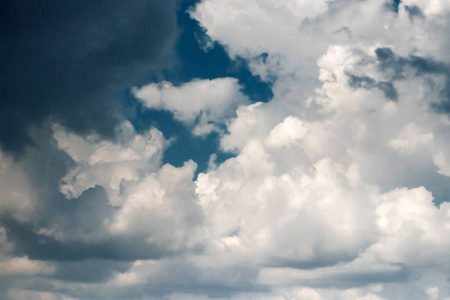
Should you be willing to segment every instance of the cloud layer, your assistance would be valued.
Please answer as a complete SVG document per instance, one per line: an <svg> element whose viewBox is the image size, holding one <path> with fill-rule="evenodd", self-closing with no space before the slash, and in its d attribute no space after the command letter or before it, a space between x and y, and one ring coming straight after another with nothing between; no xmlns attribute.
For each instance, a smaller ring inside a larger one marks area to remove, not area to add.
<svg viewBox="0 0 450 300"><path fill-rule="evenodd" d="M203 0L190 10L190 16L199 22L208 38L223 45L232 59L245 59L252 72L271 84L274 95L272 101L251 103L235 78L198 79L178 85L163 81L134 88L134 95L146 109L168 111L194 134L206 137L213 132L219 135L220 149L235 156L219 162L212 155L208 170L196 174L196 163L188 159L181 168L163 163L164 151L171 142L164 137L164 129L149 128L138 132L127 119L114 125L115 139L111 140L98 133L84 134L57 118L29 131L34 147L27 146L20 161L4 151L0 156L0 223L0 289L5 299L351 299L367 300L400 299L450 299L448 254L450 250L450 150L449 135L450 40L448 36L450 7L446 0L363 1L349 0L319 1L263 0L235 1Z"/></svg>

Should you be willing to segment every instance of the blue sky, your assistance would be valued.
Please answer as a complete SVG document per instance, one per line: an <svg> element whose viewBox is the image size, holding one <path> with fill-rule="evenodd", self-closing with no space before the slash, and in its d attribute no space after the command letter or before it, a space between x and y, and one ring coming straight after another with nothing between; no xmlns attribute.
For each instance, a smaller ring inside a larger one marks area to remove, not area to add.
<svg viewBox="0 0 450 300"><path fill-rule="evenodd" d="M77 2L15 0L0 3L2 67L0 113L0 298L7 300L187 299L253 300L395 300L450 299L450 225L450 53L450 3L446 0L148 0Z"/></svg>

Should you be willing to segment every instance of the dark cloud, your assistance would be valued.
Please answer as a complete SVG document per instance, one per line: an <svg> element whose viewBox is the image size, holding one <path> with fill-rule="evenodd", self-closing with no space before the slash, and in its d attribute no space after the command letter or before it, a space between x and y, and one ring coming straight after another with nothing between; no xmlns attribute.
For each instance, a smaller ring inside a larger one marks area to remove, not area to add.
<svg viewBox="0 0 450 300"><path fill-rule="evenodd" d="M357 76L352 74L348 74L349 80L349 85L354 88L364 88L368 89L372 88L376 86L376 82L374 79L367 76Z"/></svg>
<svg viewBox="0 0 450 300"><path fill-rule="evenodd" d="M73 282L83 282L92 283L96 282L98 283L105 282L111 278L114 273L119 272L124 273L130 268L130 263L122 261L104 260L85 260L81 261L67 261L58 263L56 271L51 277L62 280Z"/></svg>
<svg viewBox="0 0 450 300"><path fill-rule="evenodd" d="M403 71L403 65L398 63L398 60L396 56L393 51L389 48L377 48L375 51L376 56L381 70L391 69L392 70L394 74L392 79L394 80L396 79L400 79L404 78Z"/></svg>
<svg viewBox="0 0 450 300"><path fill-rule="evenodd" d="M28 135L28 129L31 124L38 124L47 118L51 117L77 133L85 133L94 130L106 137L113 137L114 128L123 113L117 96L123 88L137 80L147 71L149 66L154 66L164 58L170 50L176 34L176 0L133 0L129 1L109 0L90 1L20 0L7 0L0 3L0 52L3 59L0 64L3 72L0 81L0 142L3 149L16 152L23 150L24 145L31 142Z"/></svg>
<svg viewBox="0 0 450 300"><path fill-rule="evenodd" d="M102 187L96 186L95 188L87 189L78 199L64 200L61 201L63 204L56 216L52 218L52 222L58 224L58 229L64 232L64 235L71 238L68 240L92 240L90 241L101 239L108 233L104 225L105 221L109 220L113 217L114 211L114 207L110 204L105 191Z"/></svg>
<svg viewBox="0 0 450 300"><path fill-rule="evenodd" d="M125 289L114 291L113 295L119 299L140 299L145 295L151 295L158 299L169 299L164 297L172 293L185 293L193 295L203 295L212 298L230 298L241 293L253 293L255 292L266 293L270 292L270 288L263 284L256 283L259 273L259 269L253 265L244 263L238 266L228 267L222 267L218 266L200 269L192 264L181 259L175 259L171 261L164 261L156 263L152 269L152 274L148 274L144 283ZM111 299L109 296L104 299Z"/></svg>
<svg viewBox="0 0 450 300"><path fill-rule="evenodd" d="M392 61L395 59L395 55L391 49L382 47L383 48L377 48L375 51L377 58L381 63L385 63L391 61Z"/></svg>
<svg viewBox="0 0 450 300"><path fill-rule="evenodd" d="M410 270L405 266L401 264L396 263L390 265L396 269L392 270L381 270L377 272L359 273L352 273L346 274L332 275L327 278L325 278L319 283L315 282L311 282L310 285L313 286L315 285L319 287L324 286L334 286L340 288L346 288L358 286L366 286L372 283L386 283L401 282L405 282L409 280L411 276Z"/></svg>
<svg viewBox="0 0 450 300"><path fill-rule="evenodd" d="M430 105L432 109L439 113L450 114L450 66L443 62L434 59L412 55L408 57L403 57L395 55L391 48L377 48L375 52L378 62L379 68L384 71L389 70L393 71L393 74L391 82L382 83L385 85L378 88L382 89L386 95L393 94L395 90L393 87L392 82L403 79L405 70L408 68L413 70L415 76L421 76L434 75L444 77L444 86L438 91L439 98L437 101L433 101ZM430 77L428 81L433 89L437 88ZM356 84L359 84L356 78Z"/></svg>
<svg viewBox="0 0 450 300"><path fill-rule="evenodd" d="M391 99L389 100L397 101L398 97L398 95L397 91L392 83L393 82L378 82L376 87L381 91L382 91L386 98Z"/></svg>
<svg viewBox="0 0 450 300"><path fill-rule="evenodd" d="M416 70L416 75L418 76L426 74L449 74L450 70L448 66L441 62L435 61L434 59L415 56L411 56L406 59L400 58L398 63L403 63L404 65L408 65L412 67Z"/></svg>
<svg viewBox="0 0 450 300"><path fill-rule="evenodd" d="M60 179L76 164L65 152L58 149L50 121L39 127L32 126L30 136L34 145L26 147L24 156L15 163L27 174L33 191L31 198L33 210L25 219L19 219L7 210L0 213L0 226L6 230L6 239L13 244L13 248L0 255L19 257L27 256L30 260L41 260L55 266L55 273L50 275L40 274L29 277L18 275L0 275L0 299L6 299L6 295L1 294L1 290L15 289L14 287L53 291L53 287L45 287L47 280L55 279L70 282L106 282L114 273L126 271L130 266L130 262L140 259L159 259L176 256L187 251L200 251L200 249L185 249L181 246L174 246L171 239L153 239L150 243L148 233L131 232L120 234L113 234L108 228L119 208L110 204L104 187L96 186L83 192L79 198L67 199L59 190ZM113 295L104 297L100 291L98 299L114 299ZM80 299L89 299L93 295L81 294ZM183 209L183 202L178 208ZM62 291L69 294L73 291Z"/></svg>
<svg viewBox="0 0 450 300"><path fill-rule="evenodd" d="M26 255L31 259L58 261L109 260L124 261L131 261L137 259L157 259L174 253L170 246L163 244L151 244L146 242L147 237L138 234L120 235L111 235L106 223L111 220L116 212L117 208L111 205L104 189L100 186L96 186L83 192L80 197L73 199L67 199L59 190L59 181L73 163L66 153L58 149L52 135L52 129L48 125L31 131L35 146L27 148L25 157L21 161L21 166L29 175L33 188L36 208L26 222L15 219L11 214L4 212L0 217L0 224L6 228L8 240L14 243L14 254L18 256ZM49 235L42 232L54 232Z"/></svg>
<svg viewBox="0 0 450 300"><path fill-rule="evenodd" d="M104 189L98 186L85 191L78 199L65 200L62 210L55 212L55 216L49 220L44 221L45 225L34 224L27 222L22 222L8 216L0 216L0 224L6 228L8 240L15 245L14 252L17 256L27 255L30 259L58 261L79 261L91 259L129 261L140 259L158 259L174 253L168 245L146 243L146 237L138 234L120 235L114 236L109 233L105 227L105 222L112 216L114 209L108 202ZM57 232L55 234L61 236L57 239L52 235L44 234L41 230Z"/></svg>
<svg viewBox="0 0 450 300"><path fill-rule="evenodd" d="M379 65L382 70L391 69L395 71L395 75L392 79L398 79L403 78L403 74L405 67L412 67L415 71L415 75L419 76L427 74L438 74L446 75L450 74L450 70L449 66L442 62L437 61L431 58L427 58L411 55L407 58L398 56L389 48L377 48L375 52Z"/></svg>
<svg viewBox="0 0 450 300"><path fill-rule="evenodd" d="M127 262L139 259L158 259L176 254L187 250L172 246L170 239L158 241L148 242L149 234L136 232L137 233L112 234L108 226L119 209L111 204L103 187L97 186L86 190L76 199L67 199L59 190L59 181L73 163L66 153L57 148L50 126L44 126L31 131L35 146L27 148L25 157L20 161L20 165L29 175L33 189L33 204L36 208L28 217L27 221L19 220L6 211L0 215L0 223L7 231L7 239L14 244L13 252L15 256L27 256L32 259L64 263L64 268L68 268L68 262L82 262L88 260Z"/></svg>
<svg viewBox="0 0 450 300"><path fill-rule="evenodd" d="M340 273L331 273L328 275L322 275L320 281L313 277L312 279L308 278L295 279L295 284L317 288L333 288L344 289L367 286L371 284L404 282L408 282L413 275L410 269L402 263L390 263L385 267L389 267L384 270L356 271L358 272L351 271Z"/></svg>
<svg viewBox="0 0 450 300"><path fill-rule="evenodd" d="M398 97L398 94L392 82L386 82L382 81L378 82L374 79L370 77L366 76L358 76L351 74L347 74L349 81L349 85L354 88L363 88L368 89L377 88L383 93L385 97L393 101L397 101Z"/></svg>
<svg viewBox="0 0 450 300"><path fill-rule="evenodd" d="M424 19L425 17L421 9L421 8L416 5L409 5L411 6L405 5L405 10L408 14L409 19L412 21L416 18Z"/></svg>

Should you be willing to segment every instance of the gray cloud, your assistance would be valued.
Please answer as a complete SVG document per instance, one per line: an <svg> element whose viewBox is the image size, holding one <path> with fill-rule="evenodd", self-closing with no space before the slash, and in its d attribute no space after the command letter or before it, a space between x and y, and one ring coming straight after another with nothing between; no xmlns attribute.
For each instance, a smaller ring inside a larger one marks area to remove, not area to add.
<svg viewBox="0 0 450 300"><path fill-rule="evenodd" d="M384 96L389 99L395 101L398 99L398 95L397 91L391 82L387 82L381 81L378 82L374 79L370 77L366 76L357 76L352 74L348 74L350 86L354 88L362 88L369 89L376 88L383 92Z"/></svg>
<svg viewBox="0 0 450 300"><path fill-rule="evenodd" d="M405 282L410 281L411 273L406 266L393 264L392 267L395 267L395 270L387 271L389 270L384 270L368 272L350 272L346 274L332 274L323 276L320 281L307 279L301 279L297 280L297 283L308 286L320 287L328 288L332 287L342 289L354 287L363 287L375 282L378 283L384 283Z"/></svg>
<svg viewBox="0 0 450 300"><path fill-rule="evenodd" d="M114 209L108 202L103 188L97 187L86 191L77 199L70 200L58 211L54 211L55 216L45 222L45 226L38 226L31 223L25 223L6 216L0 217L0 224L6 228L8 240L14 244L14 254L19 255L26 255L31 259L57 261L79 261L89 259L132 261L138 259L156 259L175 254L167 245L150 243L146 242L146 236L138 234L118 235L111 235L104 227L104 222L111 216ZM51 231L53 228L61 238L56 239L55 237L37 232L42 230Z"/></svg>
<svg viewBox="0 0 450 300"><path fill-rule="evenodd" d="M100 260L96 259L94 260L73 261L59 262L55 273L50 278L72 282L102 283L110 279L115 272L125 272L130 268L130 263L122 261Z"/></svg>
<svg viewBox="0 0 450 300"><path fill-rule="evenodd" d="M405 10L408 14L410 20L413 21L415 18L424 19L425 17L421 9L416 5L409 5L411 6L405 5Z"/></svg>
<svg viewBox="0 0 450 300"><path fill-rule="evenodd" d="M387 82L381 87L377 86L384 92L386 97L396 95L395 89L392 84L395 80L401 80L404 76L405 68L412 68L416 76L435 75L444 76L445 83L442 89L438 91L440 96L439 101L431 103L431 108L437 112L446 114L450 113L450 68L446 63L434 60L433 58L428 58L412 55L408 57L402 57L395 55L393 51L389 48L377 48L375 52L378 60L380 69L385 71L389 70L393 71L392 82ZM350 84L353 86L371 88L375 83L366 78L354 78L350 77Z"/></svg>
<svg viewBox="0 0 450 300"><path fill-rule="evenodd" d="M27 143L31 143L28 133L30 124L39 124L49 116L79 134L94 130L106 137L112 137L118 120L122 118L123 114L118 96L122 88L139 80L149 67L160 64L170 52L176 33L175 0L166 1L158 0L147 1L139 0L126 1L64 2L51 0L37 1L24 0L8 1L0 3L0 34L1 38L0 51L2 58L1 67L4 75L0 81L1 100L0 105L0 143L3 149L15 152L22 151Z"/></svg>

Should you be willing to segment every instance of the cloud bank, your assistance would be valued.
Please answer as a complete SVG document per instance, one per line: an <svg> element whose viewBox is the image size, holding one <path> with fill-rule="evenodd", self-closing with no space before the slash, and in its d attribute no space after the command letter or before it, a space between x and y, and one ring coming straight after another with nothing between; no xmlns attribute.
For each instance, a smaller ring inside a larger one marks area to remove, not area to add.
<svg viewBox="0 0 450 300"><path fill-rule="evenodd" d="M196 163L188 158L180 168L163 163L164 151L171 142L164 137L164 130L153 128L139 132L126 119L114 127L116 139L106 139L99 133L83 134L57 119L29 132L35 147L27 147L20 161L4 151L0 157L0 185L2 196L0 207L0 269L2 297L9 299L264 299L355 299L363 300L404 299L450 299L449 279L450 223L450 120L450 40L448 36L450 5L444 0L365 1L349 0L319 1L228 0L202 0L188 11L211 40L223 45L232 59L245 59L251 72L271 84L274 97L270 102L250 102L235 78L196 79L177 86L165 80L138 86L132 90L145 109L168 111L195 135L219 134L220 151L234 153L233 157L220 161L211 160L208 170L198 173Z"/></svg>
<svg viewBox="0 0 450 300"><path fill-rule="evenodd" d="M107 1L62 3L58 1L48 0L38 2L25 0L18 1L8 0L2 2L0 9L2 22L0 32L2 43L0 50L3 58L1 67L5 75L0 82L2 100L0 104L0 144L2 149L16 155L22 153L26 145L32 143L32 139L29 135L29 126L38 126L50 118L80 134L87 134L93 130L104 137L113 138L114 129L124 116L123 107L117 97L127 85L141 81L149 67L162 65L171 53L177 32L175 11L176 1L165 1L159 0L147 1L135 0L124 3L120 1Z"/></svg>

